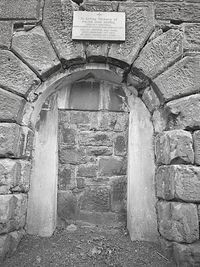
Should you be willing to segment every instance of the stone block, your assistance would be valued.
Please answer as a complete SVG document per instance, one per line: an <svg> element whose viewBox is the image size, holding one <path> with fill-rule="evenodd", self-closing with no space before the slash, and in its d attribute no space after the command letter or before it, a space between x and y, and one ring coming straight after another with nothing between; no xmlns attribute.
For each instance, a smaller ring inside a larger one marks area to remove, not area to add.
<svg viewBox="0 0 200 267"><path fill-rule="evenodd" d="M200 9L199 5L195 4L175 3L156 3L155 14L156 19L161 20L181 21L183 22L186 21L198 21L199 23L200 19Z"/></svg>
<svg viewBox="0 0 200 267"><path fill-rule="evenodd" d="M153 9L151 4L140 4L124 2L119 3L118 12L126 12L126 38L125 42L118 44L118 43L111 45L108 55L108 60L113 63L118 59L118 64L124 65L125 63L129 64L133 63L134 60L141 49L152 32L154 27L154 14ZM119 61L124 62L120 63Z"/></svg>
<svg viewBox="0 0 200 267"><path fill-rule="evenodd" d="M155 83L158 89L160 97L163 102L182 97L199 91L200 75L200 58L199 56L193 57L191 57L187 56L175 64L170 68L166 71L154 79L154 84Z"/></svg>
<svg viewBox="0 0 200 267"><path fill-rule="evenodd" d="M191 50L200 50L200 24L198 23L184 23L184 49Z"/></svg>
<svg viewBox="0 0 200 267"><path fill-rule="evenodd" d="M38 26L28 31L20 31L16 32L13 38L12 43L12 50L22 58L25 60L28 65L32 67L35 71L42 79L46 79L49 75L56 71L60 66L60 62L57 57L52 46L45 33L41 26Z"/></svg>
<svg viewBox="0 0 200 267"><path fill-rule="evenodd" d="M196 131L193 133L194 149L194 158L195 164L200 165L200 131Z"/></svg>
<svg viewBox="0 0 200 267"><path fill-rule="evenodd" d="M5 48L9 49L11 44L12 35L13 31L13 26L12 22L8 21L1 21L0 24L0 48Z"/></svg>
<svg viewBox="0 0 200 267"><path fill-rule="evenodd" d="M181 200L185 202L200 202L200 168L194 166L174 165L169 166L162 166L158 168L156 175L156 185L157 197L167 200L171 200L175 199L177 200Z"/></svg>
<svg viewBox="0 0 200 267"><path fill-rule="evenodd" d="M78 5L73 5L70 0L63 0L65 1L57 0L46 0L43 13L43 25L51 41L54 45L64 66L69 66L72 64L80 64L85 62L85 50L82 42L74 41L71 38L72 24L73 12L79 9Z"/></svg>
<svg viewBox="0 0 200 267"><path fill-rule="evenodd" d="M159 99L153 89L154 88L149 87L145 89L143 95L142 94L142 99L145 104L150 112L152 112L157 108L160 106L160 102Z"/></svg>
<svg viewBox="0 0 200 267"><path fill-rule="evenodd" d="M101 212L106 212L110 210L110 188L109 188L105 186L99 186L95 187L87 188L83 195L80 199L80 209L83 210Z"/></svg>
<svg viewBox="0 0 200 267"><path fill-rule="evenodd" d="M197 206L194 204L190 204L175 202L169 202L159 201L157 204L158 222L158 226L160 234L166 239L172 241L183 243L193 243L199 239L199 225L197 211Z"/></svg>
<svg viewBox="0 0 200 267"><path fill-rule="evenodd" d="M61 125L59 125L59 140L60 138L59 142L62 142L60 143L66 147L71 148L73 148L75 146L76 142L76 137L77 131L75 129L67 127L63 124Z"/></svg>
<svg viewBox="0 0 200 267"><path fill-rule="evenodd" d="M110 134L103 132L95 132L89 131L87 132L81 132L79 135L79 143L80 145L89 146L112 146L112 140Z"/></svg>
<svg viewBox="0 0 200 267"><path fill-rule="evenodd" d="M168 131L161 133L156 136L155 143L156 159L158 164L189 164L193 164L194 162L193 140L190 132L182 130L171 130L173 131Z"/></svg>
<svg viewBox="0 0 200 267"><path fill-rule="evenodd" d="M127 184L126 177L119 177L121 178L116 178L112 180L111 185L111 210L115 212L121 212L125 213L126 211L126 200L127 188Z"/></svg>
<svg viewBox="0 0 200 267"><path fill-rule="evenodd" d="M11 236L7 234L3 234L5 235L0 235L0 262L4 262L3 261L8 254L9 254L10 250L11 240Z"/></svg>
<svg viewBox="0 0 200 267"><path fill-rule="evenodd" d="M160 236L159 238L159 242L162 252L162 253L167 259L171 259L173 256L173 242L169 241L165 239Z"/></svg>
<svg viewBox="0 0 200 267"><path fill-rule="evenodd" d="M171 101L167 103L165 108L168 125L167 126L168 129L185 129L190 130L198 128L200 128L200 95L196 93L196 95L189 96L179 99Z"/></svg>
<svg viewBox="0 0 200 267"><path fill-rule="evenodd" d="M84 149L80 148L81 149L70 149L63 147L61 147L59 153L59 161L60 163L69 164L77 164L86 163L87 160L86 157Z"/></svg>
<svg viewBox="0 0 200 267"><path fill-rule="evenodd" d="M59 166L58 184L58 189L61 190L72 189L76 187L75 174L75 167L72 165L66 165L62 166Z"/></svg>
<svg viewBox="0 0 200 267"><path fill-rule="evenodd" d="M58 199L57 206L57 210L58 216L62 219L69 220L73 219L73 220L77 218L78 211L77 200L76 198L71 191L67 190L69 191L58 191L58 196L57 194Z"/></svg>
<svg viewBox="0 0 200 267"><path fill-rule="evenodd" d="M16 202L15 211L14 209L14 214L11 220L11 229L12 231L21 229L22 228L25 226L26 219L27 205L27 194L15 194L13 195L14 197Z"/></svg>
<svg viewBox="0 0 200 267"><path fill-rule="evenodd" d="M182 45L183 35L181 31L172 29L162 34L149 43L143 48L133 66L141 70L144 74L150 78L152 78L156 76L162 72L171 64L177 60L182 54Z"/></svg>
<svg viewBox="0 0 200 267"><path fill-rule="evenodd" d="M14 94L0 88L0 120L3 121L10 121L20 123L22 120L23 109L25 105L26 101L22 98Z"/></svg>
<svg viewBox="0 0 200 267"><path fill-rule="evenodd" d="M27 19L31 19L33 20L38 19L39 15L40 1L36 0L25 0L27 1L21 0L11 0L9 1L5 0L1 0L1 4L0 15L1 19L14 20Z"/></svg>
<svg viewBox="0 0 200 267"><path fill-rule="evenodd" d="M31 70L18 58L11 52L6 50L0 50L0 87L7 89L16 93L17 94L25 96L32 90L36 88L40 83L40 81L32 70Z"/></svg>
<svg viewBox="0 0 200 267"><path fill-rule="evenodd" d="M118 134L114 139L114 154L117 156L122 156L127 154L127 150L128 136L126 135L120 135Z"/></svg>
<svg viewBox="0 0 200 267"><path fill-rule="evenodd" d="M31 162L23 160L18 160L17 163L19 164L20 168L20 176L18 182L16 186L12 188L12 192L20 192L25 193L29 191L30 180L31 170Z"/></svg>
<svg viewBox="0 0 200 267"><path fill-rule="evenodd" d="M186 267L196 267L200 266L200 242L196 242L192 244L184 244L174 243L173 250L173 255L177 266Z"/></svg>
<svg viewBox="0 0 200 267"><path fill-rule="evenodd" d="M16 250L21 240L25 234L25 230L24 229L20 229L22 230L16 231L9 233L10 239L10 243L8 256L11 256Z"/></svg>
<svg viewBox="0 0 200 267"><path fill-rule="evenodd" d="M102 156L107 156L112 155L113 151L113 147L100 146L94 147L96 146L91 146L86 147L86 154L89 156L97 156L95 157Z"/></svg>
<svg viewBox="0 0 200 267"><path fill-rule="evenodd" d="M21 135L20 137L21 149L22 147L21 152L23 157L26 158L30 159L32 156L33 148L34 132L29 128L25 126L23 127L21 127Z"/></svg>
<svg viewBox="0 0 200 267"><path fill-rule="evenodd" d="M153 124L155 133L159 133L165 131L166 129L167 123L167 119L165 118L167 118L165 110L162 109L162 108L158 108L160 109L157 109L153 112L152 119Z"/></svg>
<svg viewBox="0 0 200 267"><path fill-rule="evenodd" d="M11 221L13 219L15 211L17 199L12 195L0 195L0 204L1 202L0 209L0 234L9 232L12 230Z"/></svg>
<svg viewBox="0 0 200 267"><path fill-rule="evenodd" d="M118 176L125 175L126 173L127 166L127 162L125 159L121 159L113 157L108 157L104 158L100 158L99 163L99 175L102 176L107 176L109 177L114 176Z"/></svg>
<svg viewBox="0 0 200 267"><path fill-rule="evenodd" d="M109 95L108 100L107 98L108 104L108 109L111 111L116 111L114 112L121 111L125 111L125 112L129 111L128 107L127 98L123 89L122 86L119 86L111 85L109 89ZM106 87L108 86L107 84ZM107 89L108 91L108 88L106 88Z"/></svg>
<svg viewBox="0 0 200 267"><path fill-rule="evenodd" d="M85 165L79 165L77 171L77 177L82 177L89 178L96 177L97 175L97 165L95 164L90 164L92 163Z"/></svg>

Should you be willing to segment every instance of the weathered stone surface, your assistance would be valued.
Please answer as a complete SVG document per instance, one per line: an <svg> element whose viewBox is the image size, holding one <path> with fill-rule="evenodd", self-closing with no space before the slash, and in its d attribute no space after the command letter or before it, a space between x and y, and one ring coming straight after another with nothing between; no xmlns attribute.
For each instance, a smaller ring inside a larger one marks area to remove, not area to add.
<svg viewBox="0 0 200 267"><path fill-rule="evenodd" d="M186 267L196 267L200 266L200 242L196 242L193 244L188 244L190 245L174 243L173 250L173 255L177 266Z"/></svg>
<svg viewBox="0 0 200 267"><path fill-rule="evenodd" d="M72 41L71 37L72 25L72 21L73 11L78 10L78 6L76 7L72 5L71 1L67 0L62 1L60 0L46 0L45 4L43 16L43 24L51 40L54 44L59 54L59 56L64 65L68 65L76 63L85 63L85 55L83 43L76 41Z"/></svg>
<svg viewBox="0 0 200 267"><path fill-rule="evenodd" d="M178 242L191 243L199 239L199 227L197 211L197 206L194 204L190 204L174 202L169 202L159 201L157 204L158 219L159 231L162 236L168 240L174 241Z"/></svg>
<svg viewBox="0 0 200 267"><path fill-rule="evenodd" d="M85 153L83 149L68 149L62 148L60 151L60 158L59 158L61 163L71 164L75 164L86 163L86 157Z"/></svg>
<svg viewBox="0 0 200 267"><path fill-rule="evenodd" d="M172 242L165 239L160 236L159 241L162 252L162 253L166 258L171 259L173 256L173 244Z"/></svg>
<svg viewBox="0 0 200 267"><path fill-rule="evenodd" d="M76 135L77 131L74 129L68 127L68 124L67 127L64 125L59 125L59 131L60 129L59 138L60 138L59 142L62 142L60 143L66 147L71 148L73 148L75 146L76 142Z"/></svg>
<svg viewBox="0 0 200 267"><path fill-rule="evenodd" d="M10 235L6 234L5 235L1 235L0 238L0 261L1 263L8 254L10 250L11 239Z"/></svg>
<svg viewBox="0 0 200 267"><path fill-rule="evenodd" d="M25 225L26 220L27 202L27 194L15 194L12 196L14 196L16 203L15 209L14 210L14 214L13 214L11 222L12 230L17 230L23 228Z"/></svg>
<svg viewBox="0 0 200 267"><path fill-rule="evenodd" d="M78 166L77 173L77 177L84 177L89 178L96 177L97 173L97 165L95 164L88 164L86 165L82 165Z"/></svg>
<svg viewBox="0 0 200 267"><path fill-rule="evenodd" d="M195 50L200 50L200 24L189 23L185 23L184 26L184 49Z"/></svg>
<svg viewBox="0 0 200 267"><path fill-rule="evenodd" d="M174 3L158 3L156 4L155 15L156 19L165 20L188 21L200 21L200 9L199 5L194 4Z"/></svg>
<svg viewBox="0 0 200 267"><path fill-rule="evenodd" d="M128 126L128 113L117 113L111 112L113 113L107 112L101 112L103 113L98 113L98 129L106 131L107 130L112 130L117 132L124 131Z"/></svg>
<svg viewBox="0 0 200 267"><path fill-rule="evenodd" d="M12 43L12 49L30 65L37 73L39 75L44 79L46 78L60 67L60 62L57 57L50 42L41 26L38 26L29 31L20 31L16 32L13 38Z"/></svg>
<svg viewBox="0 0 200 267"><path fill-rule="evenodd" d="M118 212L122 212L126 213L126 200L127 184L126 177L120 177L112 180L111 185L111 210L114 211Z"/></svg>
<svg viewBox="0 0 200 267"><path fill-rule="evenodd" d="M1 21L0 24L0 48L10 48L12 35L12 26L13 28L12 22L8 21Z"/></svg>
<svg viewBox="0 0 200 267"><path fill-rule="evenodd" d="M80 206L81 210L94 211L101 212L105 212L110 210L110 190L108 187L98 186L99 187L95 187L87 189L84 194L81 198L81 201Z"/></svg>
<svg viewBox="0 0 200 267"><path fill-rule="evenodd" d="M16 231L9 233L10 239L9 253L8 254L9 256L13 254L16 251L17 247L19 244L21 240L25 234L25 230L24 229L20 229L22 230Z"/></svg>
<svg viewBox="0 0 200 267"><path fill-rule="evenodd" d="M3 121L11 121L20 123L22 120L22 115L24 106L26 102L24 99L14 94L9 92L2 89L0 89L0 120Z"/></svg>
<svg viewBox="0 0 200 267"><path fill-rule="evenodd" d="M76 219L77 217L78 210L77 201L76 197L74 196L72 192L68 190L69 191L58 191L58 197L57 208L58 216L62 219L68 220L72 219Z"/></svg>
<svg viewBox="0 0 200 267"><path fill-rule="evenodd" d="M23 157L25 157L29 159L32 157L33 147L34 132L29 128L25 126L22 126L21 129L21 136L20 140L21 144L21 153Z"/></svg>
<svg viewBox="0 0 200 267"><path fill-rule="evenodd" d="M155 147L157 163L160 164L167 164L180 163L178 164L185 163L189 163L193 164L194 162L193 140L192 137L191 133L183 130L174 130L172 131L168 131L161 133L156 136L155 143Z"/></svg>
<svg viewBox="0 0 200 267"><path fill-rule="evenodd" d="M127 143L128 139L127 136L123 135L117 135L114 140L114 154L117 156L121 156L122 154L122 156L127 154Z"/></svg>
<svg viewBox="0 0 200 267"><path fill-rule="evenodd" d="M112 62L113 59L121 61L130 64L134 61L139 51L145 43L148 38L153 30L154 24L154 16L152 6L150 5L141 4L141 5L133 3L128 3L120 3L117 11L126 13L126 42L120 43L112 44L108 54L108 60Z"/></svg>
<svg viewBox="0 0 200 267"><path fill-rule="evenodd" d="M122 159L114 158L115 157L110 157L108 158L101 158L99 161L99 175L102 176L117 176L124 175L126 174L127 164L126 160Z"/></svg>
<svg viewBox="0 0 200 267"><path fill-rule="evenodd" d="M193 129L200 128L200 95L198 94L171 101L170 102L166 104L165 110L167 113L167 121L168 123L167 128L170 129Z"/></svg>
<svg viewBox="0 0 200 267"><path fill-rule="evenodd" d="M193 133L194 149L194 158L195 164L200 165L200 131L196 131Z"/></svg>
<svg viewBox="0 0 200 267"><path fill-rule="evenodd" d="M184 96L190 94L194 93L199 91L200 75L200 66L199 68L200 61L200 57L196 56L197 57L185 57L155 79L154 78L154 82L158 88L160 96L163 102L167 101Z"/></svg>
<svg viewBox="0 0 200 267"><path fill-rule="evenodd" d="M34 0L25 0L27 1L21 0L13 0L9 1L5 0L1 0L0 7L0 15L1 19L12 19L16 20L19 19L38 19L39 15L39 7L40 1Z"/></svg>
<svg viewBox="0 0 200 267"><path fill-rule="evenodd" d="M159 107L160 103L160 102L158 98L153 89L154 88L149 87L145 89L143 95L142 94L142 99L150 112L153 112L155 109Z"/></svg>
<svg viewBox="0 0 200 267"><path fill-rule="evenodd" d="M14 187L12 189L13 192L20 192L25 193L29 191L30 180L31 166L31 162L23 160L18 160L17 162L20 166L20 176L17 185Z"/></svg>
<svg viewBox="0 0 200 267"><path fill-rule="evenodd" d="M151 78L155 77L156 76L163 71L172 63L176 61L182 54L182 45L183 35L181 31L172 29L164 33L146 45L140 53L138 59L134 62L133 66L139 69L146 75Z"/></svg>
<svg viewBox="0 0 200 267"><path fill-rule="evenodd" d="M157 109L153 112L152 120L154 128L155 133L159 133L164 131L165 129L166 131L167 122L166 117L167 117L163 109L161 108Z"/></svg>
<svg viewBox="0 0 200 267"><path fill-rule="evenodd" d="M112 140L110 135L104 132L81 132L79 141L80 145L91 146L112 146Z"/></svg>
<svg viewBox="0 0 200 267"><path fill-rule="evenodd" d="M113 148L111 147L107 147L99 146L95 147L91 146L92 147L86 147L86 154L90 156L107 156L112 155L113 151Z"/></svg>
<svg viewBox="0 0 200 267"><path fill-rule="evenodd" d="M69 165L63 165L65 166L60 165L59 167L58 182L58 188L59 190L74 189L76 187L75 172L75 166Z"/></svg>
<svg viewBox="0 0 200 267"><path fill-rule="evenodd" d="M162 166L158 168L156 175L156 185L157 197L167 200L174 200L172 199L182 200L186 202L200 202L200 168L194 166L174 165L169 166Z"/></svg>
<svg viewBox="0 0 200 267"><path fill-rule="evenodd" d="M21 95L26 96L29 92L30 90L34 89L39 85L40 81L34 73L20 60L11 52L6 50L0 50L0 86Z"/></svg>

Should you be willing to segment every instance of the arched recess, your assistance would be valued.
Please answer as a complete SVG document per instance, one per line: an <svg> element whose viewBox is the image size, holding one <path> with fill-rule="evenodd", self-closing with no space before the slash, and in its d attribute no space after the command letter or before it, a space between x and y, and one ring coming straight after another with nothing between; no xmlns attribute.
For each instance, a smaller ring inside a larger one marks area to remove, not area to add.
<svg viewBox="0 0 200 267"><path fill-rule="evenodd" d="M156 202L154 179L155 168L153 142L153 126L151 120L151 115L146 106L139 97L134 85L138 84L139 78L129 75L127 82L123 82L123 78L119 68L103 64L93 64L86 64L83 68L75 69L72 73L66 72L57 74L42 84L42 86L33 93L38 95L38 99L34 102L34 110L30 119L32 127L35 131L34 152L30 188L28 201L27 224L27 232L31 234L36 234L42 236L50 236L55 231L57 211L56 212L57 191L57 107L56 92L78 80L82 79L91 73L97 79L122 84L127 97L130 111L129 122L128 169L127 214L127 223L130 234L132 240L137 240L156 241L158 237L157 224L157 218L155 206ZM48 97L50 100L47 106L43 106Z"/></svg>

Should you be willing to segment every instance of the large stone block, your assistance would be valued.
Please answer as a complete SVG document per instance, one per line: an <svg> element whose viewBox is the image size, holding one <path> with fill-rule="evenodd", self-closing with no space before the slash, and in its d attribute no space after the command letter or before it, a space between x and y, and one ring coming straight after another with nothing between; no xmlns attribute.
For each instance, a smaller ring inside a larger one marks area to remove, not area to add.
<svg viewBox="0 0 200 267"><path fill-rule="evenodd" d="M25 234L25 230L23 229L18 230L20 231L16 231L9 233L10 239L10 243L8 256L11 256L16 250L21 240Z"/></svg>
<svg viewBox="0 0 200 267"><path fill-rule="evenodd" d="M127 184L126 177L120 177L112 180L111 185L111 210L117 212L121 212L126 213L126 202Z"/></svg>
<svg viewBox="0 0 200 267"><path fill-rule="evenodd" d="M116 131L124 131L128 126L128 113L124 113L108 112L104 111L106 112L99 112L98 115L98 129L104 131L109 131L107 130Z"/></svg>
<svg viewBox="0 0 200 267"><path fill-rule="evenodd" d="M1 21L0 24L0 48L8 48L9 50L11 43L12 36L13 30L13 26L12 22L8 21Z"/></svg>
<svg viewBox="0 0 200 267"><path fill-rule="evenodd" d="M142 94L142 99L150 112L152 112L157 108L160 106L160 102L158 97L154 91L153 88L149 87L145 89L143 95Z"/></svg>
<svg viewBox="0 0 200 267"><path fill-rule="evenodd" d="M120 135L118 134L114 139L114 154L117 156L122 156L127 154L127 150L128 136L126 135Z"/></svg>
<svg viewBox="0 0 200 267"><path fill-rule="evenodd" d="M112 146L112 140L110 134L109 134L105 132L95 132L89 131L91 132L81 132L79 136L79 143L80 145L89 146Z"/></svg>
<svg viewBox="0 0 200 267"><path fill-rule="evenodd" d="M0 233L6 233L10 231L11 231L12 227L11 226L11 221L14 215L17 200L16 199L13 195L0 195L0 204L1 202L0 209Z"/></svg>
<svg viewBox="0 0 200 267"><path fill-rule="evenodd" d="M162 166L158 168L156 175L156 185L157 197L168 200L174 200L172 199L182 200L186 202L200 202L200 168L194 166L174 165L169 166Z"/></svg>
<svg viewBox="0 0 200 267"><path fill-rule="evenodd" d="M16 204L15 208L14 213L11 220L11 229L12 231L21 229L22 228L25 226L26 219L27 205L27 194L15 194L12 196L14 196L16 203Z"/></svg>
<svg viewBox="0 0 200 267"><path fill-rule="evenodd" d="M190 204L175 202L168 202L160 201L157 203L158 221L159 231L162 236L168 240L185 243L191 243L199 239L199 225L197 211L197 206L194 204Z"/></svg>
<svg viewBox="0 0 200 267"><path fill-rule="evenodd" d="M194 156L195 164L200 165L200 131L196 131L193 133L194 149Z"/></svg>
<svg viewBox="0 0 200 267"><path fill-rule="evenodd" d="M39 15L40 1L36 0L25 0L27 1L21 0L11 0L9 1L5 0L1 0L0 7L0 15L1 19L11 19L15 20L26 19L38 19Z"/></svg>
<svg viewBox="0 0 200 267"><path fill-rule="evenodd" d="M167 118L168 124L167 128L170 129L193 129L200 128L200 94L190 96L186 97L176 100L170 101L170 102L166 104L165 110L167 113Z"/></svg>
<svg viewBox="0 0 200 267"><path fill-rule="evenodd" d="M95 164L88 164L86 165L82 165L78 166L77 173L77 177L84 177L89 178L96 177L97 175L97 165Z"/></svg>
<svg viewBox="0 0 200 267"><path fill-rule="evenodd" d="M177 60L182 54L182 45L183 35L181 31L172 29L162 34L146 45L140 53L139 56L135 62L134 62L133 66L139 69L146 75L151 78L155 77L156 76L163 71L171 64Z"/></svg>
<svg viewBox="0 0 200 267"><path fill-rule="evenodd" d="M75 63L85 63L85 54L84 47L82 42L73 41L71 38L73 11L78 10L78 5L72 5L72 2L69 0L60 1L62 0L46 0L43 13L43 24L48 34L56 49L63 64L68 66Z"/></svg>
<svg viewBox="0 0 200 267"><path fill-rule="evenodd" d="M184 49L195 50L200 50L200 24L198 23L185 23L184 26Z"/></svg>
<svg viewBox="0 0 200 267"><path fill-rule="evenodd" d="M74 189L76 187L75 172L75 166L71 165L66 165L62 166L63 165L59 166L58 183L58 188L59 190Z"/></svg>
<svg viewBox="0 0 200 267"><path fill-rule="evenodd" d="M57 57L52 46L45 33L41 26L38 26L28 31L20 31L16 32L13 38L12 43L12 49L30 65L37 73L39 75L44 79L46 78L60 67L60 62Z"/></svg>
<svg viewBox="0 0 200 267"><path fill-rule="evenodd" d="M0 89L0 117L1 121L11 121L19 123L23 120L22 119L23 109L26 102L24 99L14 94L2 89Z"/></svg>
<svg viewBox="0 0 200 267"><path fill-rule="evenodd" d="M89 146L87 147L86 148L86 154L89 156L96 156L94 157L101 156L107 156L112 155L113 151L113 147L99 146L96 147L92 146L91 147Z"/></svg>
<svg viewBox="0 0 200 267"><path fill-rule="evenodd" d="M3 261L8 254L9 254L10 250L11 240L11 236L8 234L3 234L5 235L0 235L0 262L4 262Z"/></svg>
<svg viewBox="0 0 200 267"><path fill-rule="evenodd" d="M71 191L67 190L69 191L58 191L58 195L57 209L58 215L61 219L68 220L77 219L78 209L77 200L76 198Z"/></svg>
<svg viewBox="0 0 200 267"><path fill-rule="evenodd" d="M108 60L112 62L118 60L129 64L133 63L133 62L140 50L143 46L153 30L154 26L154 14L153 9L151 4L143 4L129 3L123 2L119 4L118 11L126 13L126 38L125 42L118 44L112 44L108 54Z"/></svg>
<svg viewBox="0 0 200 267"><path fill-rule="evenodd" d="M189 163L193 164L194 162L193 141L191 133L183 130L171 130L173 131L168 131L161 133L157 135L155 141L156 159L158 164L167 164L180 163L178 164L185 163Z"/></svg>
<svg viewBox="0 0 200 267"><path fill-rule="evenodd" d="M25 96L32 90L36 88L39 85L40 81L37 77L34 72L33 72L20 60L11 52L6 50L0 50L0 85L1 87L17 93L18 94Z"/></svg>
<svg viewBox="0 0 200 267"><path fill-rule="evenodd" d="M177 266L186 267L196 267L200 266L200 242L196 242L193 244L188 244L190 245L184 244L174 243L173 248L173 255Z"/></svg>
<svg viewBox="0 0 200 267"><path fill-rule="evenodd" d="M154 81L159 91L160 97L163 102L182 97L183 96L194 93L199 91L200 75L200 58L199 56L193 57L189 57L189 56L184 58L178 62L166 71L157 77Z"/></svg>
<svg viewBox="0 0 200 267"><path fill-rule="evenodd" d="M200 19L200 6L196 4L173 3L156 3L155 15L156 19L162 20L183 21L199 21Z"/></svg>
<svg viewBox="0 0 200 267"><path fill-rule="evenodd" d="M64 148L60 148L59 155L59 159L60 163L69 164L77 164L86 163L87 160L86 157L84 150L82 148L78 149L70 149L66 148L62 147Z"/></svg>
<svg viewBox="0 0 200 267"><path fill-rule="evenodd" d="M99 175L102 176L109 176L107 177L114 176L119 176L124 175L126 174L127 164L126 160L125 159L121 159L112 157L108 157L104 158L101 158L99 161Z"/></svg>

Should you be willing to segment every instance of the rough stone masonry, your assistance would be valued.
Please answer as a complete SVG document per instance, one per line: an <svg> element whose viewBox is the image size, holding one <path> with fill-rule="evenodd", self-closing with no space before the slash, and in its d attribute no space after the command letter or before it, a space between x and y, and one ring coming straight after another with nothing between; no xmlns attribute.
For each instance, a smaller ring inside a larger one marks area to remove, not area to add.
<svg viewBox="0 0 200 267"><path fill-rule="evenodd" d="M109 71L118 75L122 83L131 88L129 94L134 94L143 101L149 111L154 130L155 161L156 165L155 178L157 219L160 241L167 254L174 257L178 266L200 266L200 238L199 233L200 211L200 85L200 0L147 0L117 1L84 1L79 5L69 0L1 0L0 7L0 162L0 252L1 261L6 255L12 255L26 230L28 193L34 179L31 171L34 167L35 158L35 148L38 126L32 116L43 104L53 88L49 85L54 84L54 89L58 90L61 77L72 77L74 73L84 70L88 64L104 64ZM126 41L122 43L78 41L72 41L71 36L73 10L120 12L126 12ZM84 168L79 167L78 175L84 176ZM95 170L91 168L87 172L93 175Z"/></svg>

